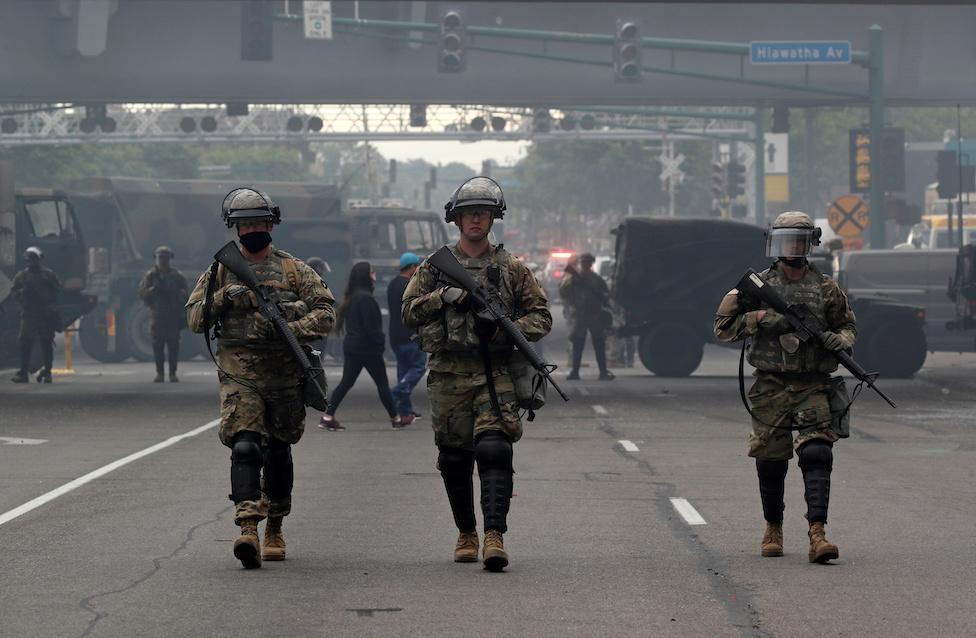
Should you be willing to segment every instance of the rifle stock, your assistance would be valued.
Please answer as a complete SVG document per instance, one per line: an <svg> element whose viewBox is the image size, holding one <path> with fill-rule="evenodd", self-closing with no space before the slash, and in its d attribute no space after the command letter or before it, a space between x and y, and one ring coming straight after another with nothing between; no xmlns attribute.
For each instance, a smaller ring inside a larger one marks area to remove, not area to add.
<svg viewBox="0 0 976 638"><path fill-rule="evenodd" d="M784 316L793 328L798 338L804 342L812 340L820 346L825 348L823 333L826 328L819 320L810 313L805 305L792 306L770 286L753 270L749 269L737 284L737 289L746 296L764 302L771 308ZM864 382L893 408L897 406L873 383L880 375L868 372L854 360L847 351L829 351L844 368L848 370L858 381Z"/></svg>
<svg viewBox="0 0 976 638"><path fill-rule="evenodd" d="M297 338L289 326L286 318L277 303L269 297L266 291L260 284L235 242L230 241L214 255L214 259L230 271L250 290L255 294L258 300L258 311L275 326L276 331L286 343L292 355L301 368L306 378L306 392L310 391L309 384L313 385L310 392L321 395L313 398L318 404L308 403L314 407L328 404L324 384L324 377L320 367L313 366Z"/></svg>
<svg viewBox="0 0 976 638"><path fill-rule="evenodd" d="M446 277L468 293L477 305L485 309L492 319L507 335L517 350L521 352L528 363L548 381L564 401L569 401L568 397L555 382L550 373L555 370L555 366L550 366L538 353L515 323L507 316L506 311L498 298L479 284L459 262L447 246L443 246L428 258L428 262Z"/></svg>

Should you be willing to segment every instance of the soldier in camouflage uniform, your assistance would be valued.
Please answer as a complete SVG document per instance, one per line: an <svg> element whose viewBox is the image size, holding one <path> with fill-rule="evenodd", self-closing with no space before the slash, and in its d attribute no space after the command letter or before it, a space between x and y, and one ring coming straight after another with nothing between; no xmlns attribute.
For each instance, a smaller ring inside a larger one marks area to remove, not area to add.
<svg viewBox="0 0 976 638"><path fill-rule="evenodd" d="M178 382L176 373L179 354L180 332L183 328L185 316L184 305L187 299L188 289L186 280L180 272L169 265L174 253L168 246L159 246L155 251L156 265L145 274L139 285L139 296L150 309L151 317L150 331L152 339L157 374L154 382L164 382L164 372L165 354L169 354L169 382Z"/></svg>
<svg viewBox="0 0 976 638"><path fill-rule="evenodd" d="M766 528L761 544L762 556L783 556L783 537L784 484L789 462L796 450L803 476L807 509L810 562L825 563L839 556L838 547L824 538L833 458L832 445L840 438L831 428L831 415L828 400L830 374L838 368L838 362L830 352L851 349L856 339L855 317L843 292L833 280L808 263L806 258L812 245L818 245L820 233L807 214L800 212L786 212L776 218L767 237L767 255L778 257L777 261L759 276L790 304L803 303L828 328L824 335L826 349L813 342L800 341L785 318L775 311L742 296L734 289L723 298L714 321L714 334L721 341L751 340L747 358L755 370L755 381L749 392L753 418L748 454L755 458Z"/></svg>
<svg viewBox="0 0 976 638"><path fill-rule="evenodd" d="M231 498L236 505L235 520L242 532L234 544L234 554L246 568L260 567L262 560L284 560L285 546L281 530L283 517L290 513L294 472L290 446L298 442L304 431L305 410L302 388L302 371L283 340L278 336L269 320L257 312L257 297L221 265L218 269L208 316L219 323L217 356L221 398L220 441L231 449ZM304 344L323 338L330 330L335 319L333 296L322 278L303 262L271 246L270 230L280 221L280 211L267 195L247 187L233 190L224 200L223 214L227 227L236 226L242 250L259 283L276 297L296 337ZM202 274L186 305L189 327L198 334L205 331L208 283L213 269ZM257 524L267 516L263 552L258 539Z"/></svg>
<svg viewBox="0 0 976 638"><path fill-rule="evenodd" d="M523 433L508 363L514 349L493 322L483 319L467 293L440 278L439 273L425 261L411 279L403 295L402 316L405 325L416 330L421 347L430 354L428 387L436 445L439 449L438 464L459 533L453 560L460 562L477 562L479 546L473 499L473 467L478 464L485 537L482 555L486 569L499 572L509 563L503 542L513 485L513 444ZM487 238L494 219L503 217L506 207L500 186L488 177L474 177L460 186L446 206L446 221L458 225L461 240L450 250L478 282L495 292L510 311L512 319L530 341L539 340L549 332L552 321L546 296L529 269L500 246L492 246Z"/></svg>
<svg viewBox="0 0 976 638"><path fill-rule="evenodd" d="M21 306L21 316L19 334L21 357L20 371L11 379L16 383L27 383L29 379L31 353L34 339L39 341L43 359L42 368L37 376L37 383L52 383L53 349L54 332L61 328L59 318L53 306L62 287L55 273L42 265L43 254L39 248L33 246L26 249L25 256L28 267L16 274L12 282L12 294Z"/></svg>
<svg viewBox="0 0 976 638"><path fill-rule="evenodd" d="M589 332L599 371L599 380L613 380L616 376L607 368L606 347L606 333L612 325L613 318L609 308L609 290L605 281L599 274L593 271L595 257L589 253L584 253L579 258L580 270L577 270L575 261L568 264L559 285L559 293L566 307L570 324L569 340L572 346L572 368L566 380L580 380L579 374L587 332Z"/></svg>

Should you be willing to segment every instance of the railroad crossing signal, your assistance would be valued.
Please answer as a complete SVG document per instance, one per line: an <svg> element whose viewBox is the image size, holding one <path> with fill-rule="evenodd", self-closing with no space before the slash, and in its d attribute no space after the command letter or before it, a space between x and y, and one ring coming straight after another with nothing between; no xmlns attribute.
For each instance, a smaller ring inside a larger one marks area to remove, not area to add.
<svg viewBox="0 0 976 638"><path fill-rule="evenodd" d="M855 195L845 195L832 202L828 209L828 222L831 228L840 236L844 238L850 238L857 237L868 228L869 222L868 207L862 199Z"/></svg>

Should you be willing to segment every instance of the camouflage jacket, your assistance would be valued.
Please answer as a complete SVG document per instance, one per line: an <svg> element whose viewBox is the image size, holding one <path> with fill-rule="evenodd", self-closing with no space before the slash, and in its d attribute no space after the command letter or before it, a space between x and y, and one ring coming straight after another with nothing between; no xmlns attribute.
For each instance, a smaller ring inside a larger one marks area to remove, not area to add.
<svg viewBox="0 0 976 638"><path fill-rule="evenodd" d="M51 270L43 267L36 271L26 268L17 273L13 279L11 288L12 294L22 308L22 314L25 318L38 319L48 319L58 294L62 287L57 275Z"/></svg>
<svg viewBox="0 0 976 638"><path fill-rule="evenodd" d="M728 342L751 338L753 342L749 348L749 363L759 370L767 372L800 372L823 373L833 372L838 366L837 360L821 347L813 343L801 343L793 333L773 334L759 329L758 320L759 311L768 309L765 304L755 304L741 296L738 290L734 289L725 295L716 313L713 329L714 334L719 341ZM809 266L803 278L798 281L788 280L778 262L759 276L773 287L791 304L804 303L829 331L837 332L851 347L855 342L857 334L854 314L844 293L832 278L822 274L813 266Z"/></svg>
<svg viewBox="0 0 976 638"><path fill-rule="evenodd" d="M601 276L591 271L583 271L574 273L565 271L559 286L560 296L570 311L569 315L572 320L590 323L599 319L602 312L608 307L609 299L609 290L605 281Z"/></svg>
<svg viewBox="0 0 976 638"><path fill-rule="evenodd" d="M139 296L152 310L154 315L162 313L169 314L182 313L188 297L188 286L185 278L178 270L170 268L164 271L156 265L144 275L139 285Z"/></svg>
<svg viewBox="0 0 976 638"><path fill-rule="evenodd" d="M442 300L442 293L448 283L441 280L438 271L425 261L410 280L404 293L401 309L404 325L415 329L422 348L431 353L429 368L435 371L468 374L483 372L484 364L479 354L478 341L474 333L475 317L470 311L457 309ZM502 248L493 246L481 258L470 258L456 245L450 248L455 256L477 281L497 294L505 307L511 308L510 317L529 341L536 341L548 334L553 323L545 293L529 269L517 259ZM492 339L489 345L500 370L505 365L513 347L499 331ZM493 283L490 271L494 267L499 274L498 281Z"/></svg>
<svg viewBox="0 0 976 638"><path fill-rule="evenodd" d="M220 266L218 276L211 321L234 324L233 335L221 335L218 340L217 359L221 368L235 377L257 380L267 387L282 385L301 374L285 343L258 314L254 308L240 310L224 299L222 291L228 286L239 284L237 278ZM249 263L259 282L271 289L278 295L289 326L299 340L304 343L320 339L329 333L335 321L334 298L322 278L303 262L280 250L272 250L264 260ZM186 304L187 320L191 330L200 334L204 331L203 314L210 271L206 270L200 277ZM294 262L295 282L281 276L287 269L282 266L285 259Z"/></svg>

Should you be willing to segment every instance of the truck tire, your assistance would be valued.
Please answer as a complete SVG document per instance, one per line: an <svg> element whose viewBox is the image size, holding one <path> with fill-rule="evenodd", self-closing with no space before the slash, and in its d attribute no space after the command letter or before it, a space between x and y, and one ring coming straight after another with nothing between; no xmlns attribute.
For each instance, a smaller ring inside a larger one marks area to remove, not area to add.
<svg viewBox="0 0 976 638"><path fill-rule="evenodd" d="M655 326L640 336L638 346L638 355L643 365L657 376L668 377L685 377L694 372L702 361L704 342L698 333L688 326L674 322L667 322Z"/></svg>
<svg viewBox="0 0 976 638"><path fill-rule="evenodd" d="M150 331L150 309L142 303L135 302L122 308L117 324L118 338L124 345L130 356L141 362L154 362L154 356Z"/></svg>
<svg viewBox="0 0 976 638"><path fill-rule="evenodd" d="M925 335L921 326L907 324L903 322L886 322L866 336L865 343L856 345L856 352L863 352L863 366L870 372L878 372L882 378L910 378L923 366L927 355L927 344Z"/></svg>
<svg viewBox="0 0 976 638"><path fill-rule="evenodd" d="M82 317L80 325L79 337L82 348L88 356L102 363L117 363L127 359L129 355L125 345L122 341L116 338L116 347L114 351L109 351L104 318L105 310L103 306L98 306L90 313Z"/></svg>

